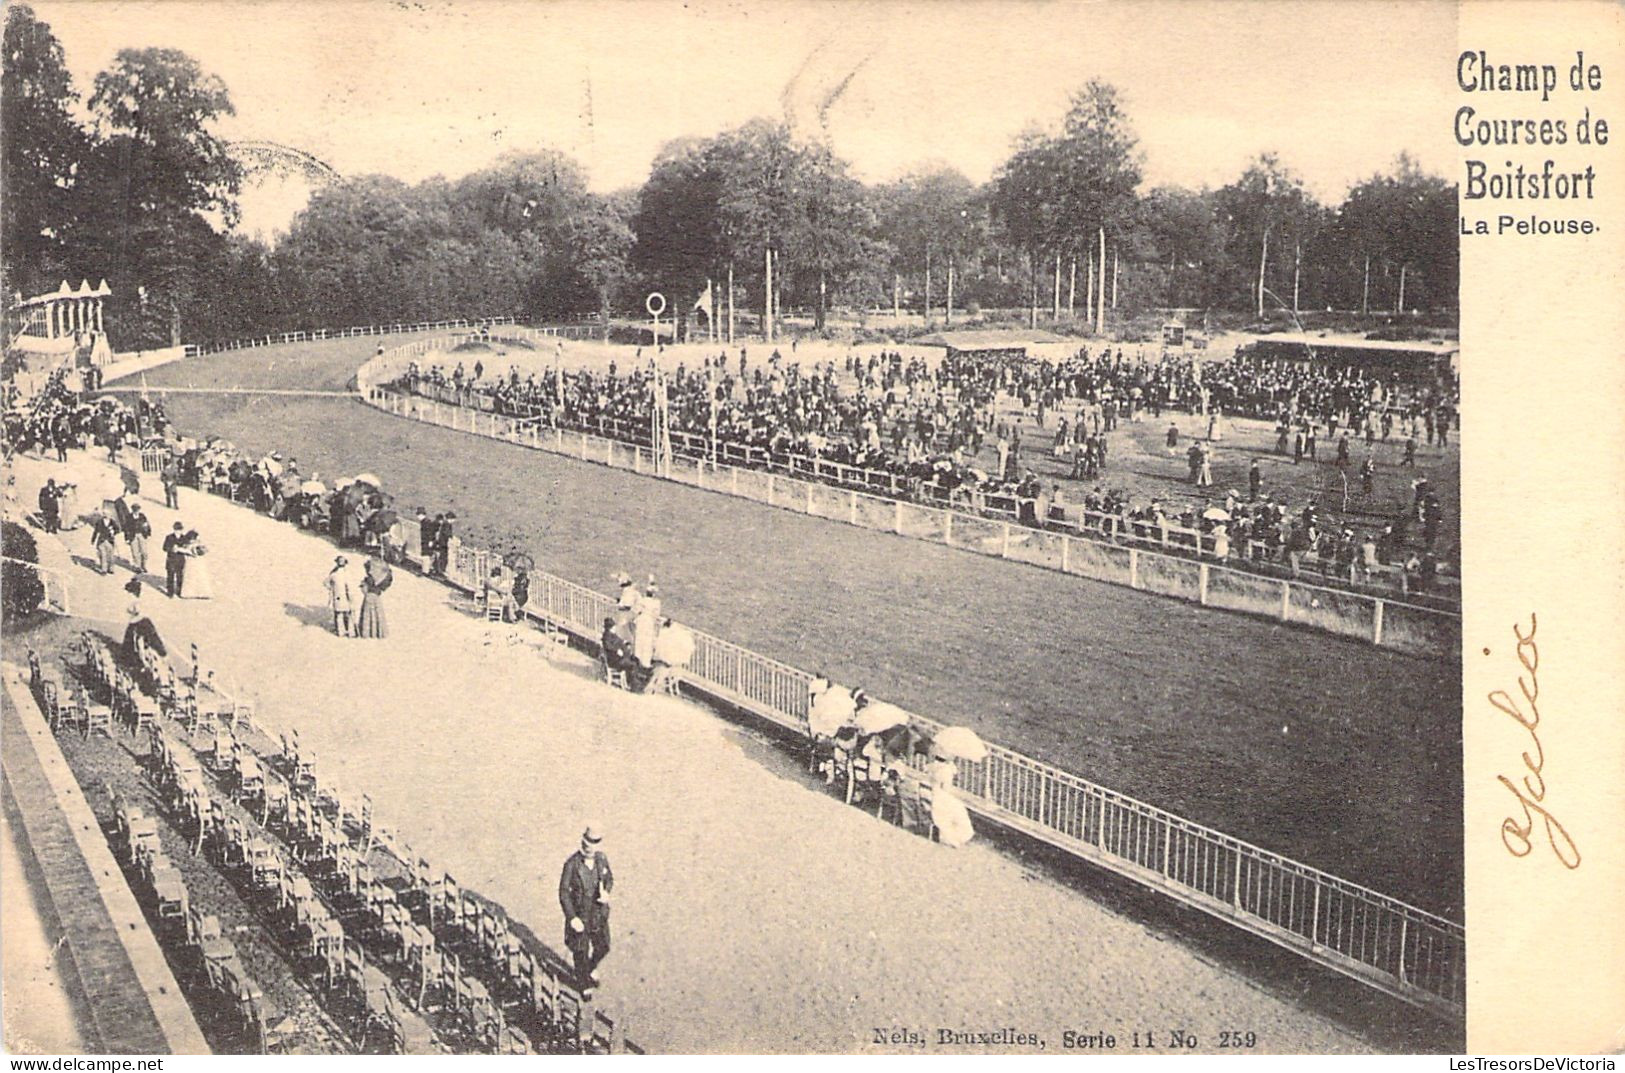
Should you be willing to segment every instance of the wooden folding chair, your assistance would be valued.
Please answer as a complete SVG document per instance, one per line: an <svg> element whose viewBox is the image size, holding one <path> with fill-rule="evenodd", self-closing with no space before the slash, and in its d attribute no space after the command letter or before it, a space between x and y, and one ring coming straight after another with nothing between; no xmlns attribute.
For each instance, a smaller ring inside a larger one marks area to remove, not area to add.
<svg viewBox="0 0 1625 1073"><path fill-rule="evenodd" d="M131 736L138 736L144 732L150 733L150 729L157 725L161 711L155 699L143 693L137 692L132 696L129 715Z"/></svg>
<svg viewBox="0 0 1625 1073"><path fill-rule="evenodd" d="M59 733L79 728L83 737L88 737L88 715L86 707L88 702L82 690L66 690L60 697L57 704L57 716L53 729Z"/></svg>

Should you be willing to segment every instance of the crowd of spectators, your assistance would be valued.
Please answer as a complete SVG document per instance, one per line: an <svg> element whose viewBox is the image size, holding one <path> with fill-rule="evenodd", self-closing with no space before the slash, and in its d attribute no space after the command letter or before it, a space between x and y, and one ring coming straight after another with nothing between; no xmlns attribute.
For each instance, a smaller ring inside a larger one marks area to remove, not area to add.
<svg viewBox="0 0 1625 1073"><path fill-rule="evenodd" d="M1325 524L1312 505L1296 511L1262 496L1256 482L1228 519L1202 517L1212 500L1211 444L1221 438L1223 415L1275 420L1278 453L1319 461L1319 437L1336 443L1337 460L1370 494L1375 471L1369 448L1379 438L1406 435L1406 464L1414 465L1417 436L1443 444L1456 416L1454 386L1442 382L1383 380L1357 368L1255 359L1245 353L1199 364L1179 356L1129 356L1121 349L1084 347L1065 361L951 353L935 364L891 350L804 365L776 350L753 364L747 348L706 358L697 369L682 365L662 377L673 436L722 458L776 466L800 458L852 467L904 499L1002 514L1034 527L1065 522L1068 505L1060 485L1047 486L1029 464L1034 449L1047 449L1074 480L1103 481L1108 473L1110 434L1123 422L1162 418L1165 412L1208 412L1208 437L1188 446L1191 483L1207 501L1178 506L1158 500L1134 505L1127 493L1098 486L1072 507L1118 519L1111 531L1131 535L1164 522L1205 534L1200 551L1210 556L1299 567L1286 547L1302 545L1330 580L1370 581L1382 566L1411 567L1402 580L1407 590L1430 588L1443 509L1436 494L1377 533L1356 533ZM482 363L409 367L395 387L553 426L649 443L656 372L640 353L629 370L543 370L523 376L516 367L489 378ZM1023 439L1023 423L1011 417L1027 417L1043 429L1044 445ZM1357 468L1350 451L1355 437L1364 437L1367 457ZM1406 548L1412 523L1427 533L1422 546ZM1170 427L1169 451L1174 454L1180 434Z"/></svg>

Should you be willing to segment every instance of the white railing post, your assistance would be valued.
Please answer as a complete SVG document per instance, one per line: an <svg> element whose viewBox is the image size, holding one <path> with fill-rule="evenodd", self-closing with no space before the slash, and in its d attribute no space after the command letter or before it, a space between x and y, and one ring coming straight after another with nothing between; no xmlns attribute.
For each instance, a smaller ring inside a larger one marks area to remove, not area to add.
<svg viewBox="0 0 1625 1073"><path fill-rule="evenodd" d="M953 546L953 523L954 513L951 509L944 511L944 528L943 543L948 546Z"/></svg>
<svg viewBox="0 0 1625 1073"><path fill-rule="evenodd" d="M894 502L894 510L893 531L898 535L902 535L904 531L903 518L903 506L902 501L898 500Z"/></svg>
<svg viewBox="0 0 1625 1073"><path fill-rule="evenodd" d="M1129 583L1131 588L1135 589L1139 589L1138 564L1138 553L1136 548L1129 548Z"/></svg>
<svg viewBox="0 0 1625 1073"><path fill-rule="evenodd" d="M849 504L848 519L850 525L857 525L857 492L849 490Z"/></svg>
<svg viewBox="0 0 1625 1073"><path fill-rule="evenodd" d="M1069 572L1070 562L1070 539L1067 535L1061 534L1061 549L1062 553L1061 562L1061 569L1063 573Z"/></svg>
<svg viewBox="0 0 1625 1073"><path fill-rule="evenodd" d="M1000 556L1003 558L1008 558L1011 530L1010 524L1005 521L1002 525L1001 535Z"/></svg>
<svg viewBox="0 0 1625 1073"><path fill-rule="evenodd" d="M1288 620L1290 601L1290 583L1283 580L1281 586L1280 619L1284 621Z"/></svg>
<svg viewBox="0 0 1625 1073"><path fill-rule="evenodd" d="M1378 646L1382 645L1383 641L1385 606L1385 601L1379 598L1373 600L1373 626L1372 643Z"/></svg>
<svg viewBox="0 0 1625 1073"><path fill-rule="evenodd" d="M775 475L769 472L767 484L767 493L766 502L772 506L775 486Z"/></svg>
<svg viewBox="0 0 1625 1073"><path fill-rule="evenodd" d="M1199 563L1199 605L1207 606L1208 600L1209 577L1210 575L1209 564L1205 562Z"/></svg>
<svg viewBox="0 0 1625 1073"><path fill-rule="evenodd" d="M813 482L808 480L805 484L806 493L805 498L805 513L811 516L814 512L814 507Z"/></svg>

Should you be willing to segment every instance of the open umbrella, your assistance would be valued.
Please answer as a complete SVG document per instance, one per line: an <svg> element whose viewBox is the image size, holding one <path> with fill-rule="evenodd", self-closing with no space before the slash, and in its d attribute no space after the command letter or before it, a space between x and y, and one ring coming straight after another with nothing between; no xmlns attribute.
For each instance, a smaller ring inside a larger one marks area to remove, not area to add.
<svg viewBox="0 0 1625 1073"><path fill-rule="evenodd" d="M340 491L355 483L355 478L341 478L334 483L334 491Z"/></svg>
<svg viewBox="0 0 1625 1073"><path fill-rule="evenodd" d="M937 733L932 742L933 751L943 756L963 759L973 762L981 761L988 756L988 747L970 728L957 726L947 728Z"/></svg>
<svg viewBox="0 0 1625 1073"><path fill-rule="evenodd" d="M1216 507L1212 507L1203 511L1202 518L1209 520L1226 522L1231 520L1231 514L1223 509Z"/></svg>
<svg viewBox="0 0 1625 1073"><path fill-rule="evenodd" d="M305 494L314 495L323 495L328 491L322 482L315 480L306 480L300 486L300 491Z"/></svg>
<svg viewBox="0 0 1625 1073"><path fill-rule="evenodd" d="M855 711L855 703L849 689L833 685L815 697L810 707L808 717L809 728L814 735L832 736L852 719Z"/></svg>
<svg viewBox="0 0 1625 1073"><path fill-rule="evenodd" d="M363 473L358 475L353 479L358 483L363 483L371 485L374 489L381 489L382 485L380 480L376 476L369 473Z"/></svg>
<svg viewBox="0 0 1625 1073"><path fill-rule="evenodd" d="M855 724L864 734L875 734L907 723L909 717L901 709L887 702L876 702L870 704L857 713Z"/></svg>
<svg viewBox="0 0 1625 1073"><path fill-rule="evenodd" d="M523 569L528 572L535 569L535 560L530 554L523 552L510 552L504 558L504 564L513 569Z"/></svg>

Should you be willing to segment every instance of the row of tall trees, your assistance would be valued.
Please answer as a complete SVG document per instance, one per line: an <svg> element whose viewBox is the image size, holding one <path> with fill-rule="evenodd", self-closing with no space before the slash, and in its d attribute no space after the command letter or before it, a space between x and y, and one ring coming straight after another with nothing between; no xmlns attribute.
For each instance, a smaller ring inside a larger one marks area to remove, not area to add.
<svg viewBox="0 0 1625 1073"><path fill-rule="evenodd" d="M684 317L709 286L719 321L748 310L754 324L772 324L783 309L806 310L821 329L833 307L929 309L936 316L977 307L1029 309L1031 316L1173 306L1244 310L1448 308L1456 301L1455 188L1405 158L1353 187L1340 205L1321 205L1277 155L1262 154L1234 181L1218 189L1143 188L1143 160L1128 112L1113 86L1089 81L1051 127L1028 129L990 181L979 185L945 164L867 186L826 145L798 140L784 124L759 119L717 135L667 143L640 189L607 196L591 192L578 164L555 151L510 155L464 178L407 184L378 174L352 177L318 190L285 232L268 245L232 232L242 174L215 130L233 108L226 87L182 53L162 49L124 50L95 81L85 124L55 36L25 5L13 5L5 28L3 253L7 294L51 288L60 278L107 277L113 286L115 345L129 346L327 325L490 315L553 318L636 310L647 290L661 290Z"/></svg>

